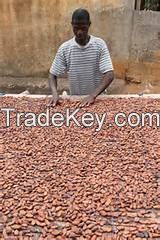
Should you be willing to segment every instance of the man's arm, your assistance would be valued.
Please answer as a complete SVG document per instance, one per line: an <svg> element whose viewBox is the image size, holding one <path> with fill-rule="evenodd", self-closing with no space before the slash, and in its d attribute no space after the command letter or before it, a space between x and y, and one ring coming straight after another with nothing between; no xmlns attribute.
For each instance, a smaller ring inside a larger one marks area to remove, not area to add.
<svg viewBox="0 0 160 240"><path fill-rule="evenodd" d="M103 76L102 81L100 85L91 95L94 99L95 98L99 95L110 85L114 78L114 73L113 71L109 71L103 74Z"/></svg>
<svg viewBox="0 0 160 240"><path fill-rule="evenodd" d="M49 86L51 90L52 94L52 99L49 105L50 105L54 106L58 104L59 99L59 95L57 89L57 76L54 75L50 73L49 76Z"/></svg>
<svg viewBox="0 0 160 240"><path fill-rule="evenodd" d="M49 85L51 89L52 93L52 102L51 100L50 105L54 106L58 104L59 102L59 95L57 89L57 77L58 77L64 73L65 73L67 65L65 58L65 50L63 44L59 47L59 48L57 52L53 62L52 63L51 67L49 71Z"/></svg>
<svg viewBox="0 0 160 240"><path fill-rule="evenodd" d="M109 71L103 74L103 77L101 83L93 93L87 97L83 99L82 103L80 104L82 107L86 105L88 106L93 103L94 103L95 100L98 95L99 95L110 85L114 78L114 74L113 70L111 71Z"/></svg>

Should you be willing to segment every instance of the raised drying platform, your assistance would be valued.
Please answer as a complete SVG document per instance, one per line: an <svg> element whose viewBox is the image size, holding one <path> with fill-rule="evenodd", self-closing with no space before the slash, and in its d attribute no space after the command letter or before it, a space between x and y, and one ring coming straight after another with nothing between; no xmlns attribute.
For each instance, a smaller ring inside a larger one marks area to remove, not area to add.
<svg viewBox="0 0 160 240"><path fill-rule="evenodd" d="M97 101L91 106L80 109L76 117L80 126L76 125L72 120L68 127L66 109L75 109L77 104L71 101L62 101L61 105L49 109L49 117L59 113L63 114L64 121L62 126L58 127L51 123L41 126L37 124L40 114L46 111L46 95L27 95L21 98L22 95L9 95L16 98L5 95L0 102L0 107L10 107L16 109L11 115L11 127L5 127L6 115L0 111L0 130L1 134L0 141L0 157L1 189L0 196L2 200L0 207L0 239L61 239L65 240L76 239L82 240L119 239L127 239L131 240L150 239L158 240L160 236L160 142L159 126L149 126L149 125L133 127L127 125L119 127L114 120L117 113L123 112L127 118L129 113L156 112L160 107L159 95L146 95L142 96L136 95L105 95L99 97L107 100ZM100 131L96 131L101 121L103 112L107 113L106 118L101 127ZM23 118L17 121L17 112L25 112ZM83 118L88 111L94 121ZM32 115L36 115L35 127L29 124L35 121L31 119ZM77 96L66 96L73 99L81 99ZM87 126L88 120L93 122L93 126ZM26 116L31 113L29 120Z"/></svg>
<svg viewBox="0 0 160 240"><path fill-rule="evenodd" d="M102 99L106 100L108 98L149 98L158 99L160 98L160 94L123 94L109 95L105 94L107 95L100 95L96 98L99 99L103 100ZM14 97L18 98L22 97L37 98L50 98L53 96L51 95L45 95L29 94L7 94L0 96L3 97ZM82 95L84 96L72 95L61 95L59 96L63 99L69 99L74 101L75 100L80 100L84 97L86 96Z"/></svg>

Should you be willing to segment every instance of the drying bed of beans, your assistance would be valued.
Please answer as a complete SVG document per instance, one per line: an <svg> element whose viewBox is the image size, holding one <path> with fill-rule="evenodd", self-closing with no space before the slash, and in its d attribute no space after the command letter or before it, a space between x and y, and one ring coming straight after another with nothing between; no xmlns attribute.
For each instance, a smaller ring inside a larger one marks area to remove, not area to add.
<svg viewBox="0 0 160 240"><path fill-rule="evenodd" d="M5 128L5 115L1 110L0 118L0 239L10 240L14 239L31 240L46 239L51 240L56 239L87 240L124 239L160 239L160 134L159 127L149 125L133 127L128 126L119 127L114 124L110 126L105 123L99 132L95 132L95 126L87 127L82 126L78 127L73 123L69 126L56 127L52 125L48 127L26 127L22 124L18 128L15 124L15 113L11 114L11 127ZM107 121L113 122L116 113L123 112L127 114L131 112L157 112L160 108L160 100L156 99L131 98L127 99L112 99L98 100L90 107L85 107L80 110L79 116L85 112L96 113L107 113ZM39 113L46 110L48 99L41 99L2 97L0 104L0 108L14 108L18 111ZM60 112L67 108L76 109L78 102L64 100L61 105L50 109L51 113Z"/></svg>

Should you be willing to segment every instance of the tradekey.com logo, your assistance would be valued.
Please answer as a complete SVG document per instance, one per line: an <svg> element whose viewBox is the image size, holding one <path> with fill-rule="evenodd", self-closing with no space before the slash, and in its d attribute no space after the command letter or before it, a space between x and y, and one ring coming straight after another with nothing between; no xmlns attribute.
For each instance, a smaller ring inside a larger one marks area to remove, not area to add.
<svg viewBox="0 0 160 240"><path fill-rule="evenodd" d="M100 131L103 125L107 115L108 114L104 113L100 116L96 113L92 114L94 113L87 112L83 114L81 115L83 116L78 116L79 111L80 113L80 108L77 109L73 111L72 110L68 108L63 111L65 112L56 112L51 114L48 108L47 107L46 112L42 112L38 114L37 114L33 112L18 112L13 108L2 108L1 110L5 115L5 126L10 128L11 124L11 119L13 119L12 114L15 113L15 123L17 127L19 127L23 124L26 127L34 127L38 126L43 127L47 127L51 126L58 127L67 126L65 127L70 127L73 122L77 127L85 126L83 127L92 127L95 123L97 126L96 131Z"/></svg>
<svg viewBox="0 0 160 240"><path fill-rule="evenodd" d="M142 126L143 127L147 125L151 127L153 126L160 127L160 113L156 112L152 113L144 112L146 113L139 113L133 112L126 114L123 112L119 112L113 116L113 122L108 122L107 116L107 112L103 112L100 116L98 113L93 113L87 112L83 114L78 116L81 109L79 108L73 111L68 108L63 111L65 112L55 112L52 115L47 107L46 112L42 112L38 114L33 112L19 112L12 108L1 108L0 110L4 115L5 121L5 127L10 127L13 119L13 114L14 112L15 123L18 128L23 125L26 127L34 127L38 126L43 127L47 127L51 126L58 127L66 126L67 127L71 127L72 122L78 127L92 127L94 124L96 127L94 131L99 132L105 123L107 127L111 127L114 125L118 127L123 127L127 126L134 127Z"/></svg>

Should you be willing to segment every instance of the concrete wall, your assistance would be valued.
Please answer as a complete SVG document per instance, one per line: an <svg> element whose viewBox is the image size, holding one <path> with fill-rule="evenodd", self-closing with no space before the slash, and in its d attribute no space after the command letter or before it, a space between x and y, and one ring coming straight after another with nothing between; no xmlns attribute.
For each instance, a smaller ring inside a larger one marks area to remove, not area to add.
<svg viewBox="0 0 160 240"><path fill-rule="evenodd" d="M129 62L129 67L126 75L129 81L133 82L137 82L141 83L144 82L147 84L149 83L153 85L160 85L160 12L147 11L134 11L134 15L133 28L131 43Z"/></svg>
<svg viewBox="0 0 160 240"><path fill-rule="evenodd" d="M128 0L63 0L0 0L0 76L21 77L46 77L52 61L59 45L66 40L73 36L70 24L71 15L74 10L79 7L84 7L90 10L92 22L90 33L102 37L108 44L115 69L117 78L123 78L130 82L139 82L143 83L148 81L154 84L159 84L159 77L160 73L159 62L160 55L159 50L158 29L160 25L160 17L159 13L146 11L134 11L134 1ZM0 81L0 86L2 85Z"/></svg>
<svg viewBox="0 0 160 240"><path fill-rule="evenodd" d="M72 32L70 22L71 15L74 9L80 7L86 7L91 11L93 24L94 25L98 20L100 29L109 31L109 24L102 25L98 19L100 15L107 15L106 9L128 6L131 7L128 0L101 0L103 1L95 0L51 0L4 0L0 0L0 75L19 76L42 76L46 75L52 59L60 43L69 38L72 37ZM98 15L93 14L97 11Z"/></svg>
<svg viewBox="0 0 160 240"><path fill-rule="evenodd" d="M49 66L50 57L53 53L53 46L57 46L59 40L56 36L56 26L55 24L59 17L58 14L56 0L49 1L39 0L11 0L0 0L0 13L1 11L0 20L0 75L19 76L29 76L40 75L44 74Z"/></svg>

